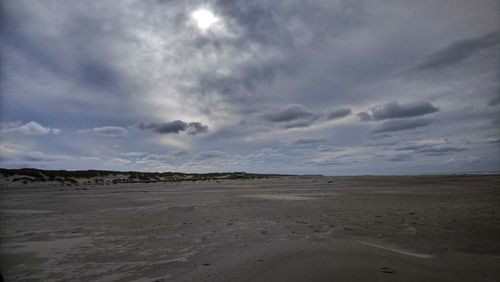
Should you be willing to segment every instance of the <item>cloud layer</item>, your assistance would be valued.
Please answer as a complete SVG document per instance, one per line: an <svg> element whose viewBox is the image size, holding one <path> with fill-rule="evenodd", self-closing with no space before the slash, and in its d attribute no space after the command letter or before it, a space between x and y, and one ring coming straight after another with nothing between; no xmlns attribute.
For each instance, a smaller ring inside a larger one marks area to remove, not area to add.
<svg viewBox="0 0 500 282"><path fill-rule="evenodd" d="M301 1L228 1L224 0L194 1L114 1L108 0L68 1L17 1L2 1L0 22L1 74L0 166L13 167L29 166L59 169L92 169L207 171L231 170L261 172L345 174L407 173L499 170L499 104L500 36L498 15L500 10L497 0L457 1L357 1L337 0ZM201 28L191 15L199 8L210 10L218 19L213 25Z"/></svg>

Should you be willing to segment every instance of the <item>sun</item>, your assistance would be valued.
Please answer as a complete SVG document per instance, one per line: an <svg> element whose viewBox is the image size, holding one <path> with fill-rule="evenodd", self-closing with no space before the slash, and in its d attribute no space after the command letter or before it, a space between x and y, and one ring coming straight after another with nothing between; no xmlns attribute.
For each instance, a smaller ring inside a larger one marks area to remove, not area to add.
<svg viewBox="0 0 500 282"><path fill-rule="evenodd" d="M204 31L210 28L211 26L219 21L219 19L210 11L202 8L192 12L191 16L194 20L196 23L198 28Z"/></svg>

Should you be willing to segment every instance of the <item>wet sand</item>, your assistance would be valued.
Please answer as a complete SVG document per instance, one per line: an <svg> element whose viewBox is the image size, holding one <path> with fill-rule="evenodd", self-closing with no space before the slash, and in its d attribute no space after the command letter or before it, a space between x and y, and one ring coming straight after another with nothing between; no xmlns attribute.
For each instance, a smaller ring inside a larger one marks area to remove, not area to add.
<svg viewBox="0 0 500 282"><path fill-rule="evenodd" d="M500 281L500 176L313 177L286 177L266 179L134 184L62 186L45 183L5 185L1 189L0 216L1 238L0 259L1 271L6 281L46 280L57 281L443 281Z"/></svg>

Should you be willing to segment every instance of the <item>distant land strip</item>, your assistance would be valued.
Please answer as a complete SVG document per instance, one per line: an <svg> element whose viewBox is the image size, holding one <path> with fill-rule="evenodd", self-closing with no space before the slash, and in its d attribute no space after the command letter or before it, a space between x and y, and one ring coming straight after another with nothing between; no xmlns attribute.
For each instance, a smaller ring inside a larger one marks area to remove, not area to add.
<svg viewBox="0 0 500 282"><path fill-rule="evenodd" d="M26 184L40 182L58 182L62 184L97 184L140 183L167 182L186 181L222 180L223 179L248 179L269 178L285 176L293 176L285 174L264 174L240 172L201 173L163 172L116 171L100 170L44 170L32 168L8 169L4 168L0 168L0 176L2 176L4 182L13 182Z"/></svg>

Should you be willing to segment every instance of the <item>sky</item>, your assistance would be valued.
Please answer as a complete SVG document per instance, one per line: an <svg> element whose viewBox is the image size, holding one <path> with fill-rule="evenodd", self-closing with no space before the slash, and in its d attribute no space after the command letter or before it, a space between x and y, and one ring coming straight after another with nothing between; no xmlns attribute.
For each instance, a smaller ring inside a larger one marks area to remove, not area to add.
<svg viewBox="0 0 500 282"><path fill-rule="evenodd" d="M321 174L330 175L451 173L500 170L500 3L495 0L429 0L417 1L341 0L285 1L251 0L240 1L138 0L39 1L7 0L1 2L0 33L0 166L10 168L30 167L46 169L87 169L200 172L242 171L266 173Z"/></svg>

